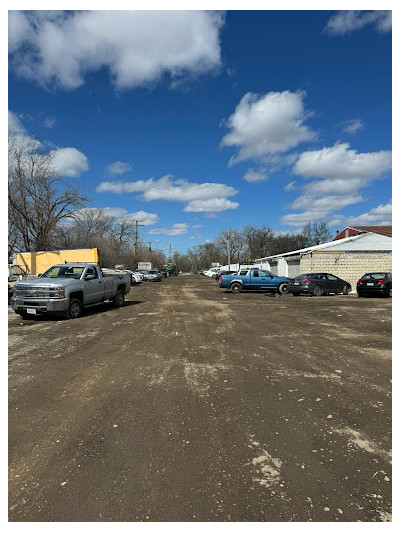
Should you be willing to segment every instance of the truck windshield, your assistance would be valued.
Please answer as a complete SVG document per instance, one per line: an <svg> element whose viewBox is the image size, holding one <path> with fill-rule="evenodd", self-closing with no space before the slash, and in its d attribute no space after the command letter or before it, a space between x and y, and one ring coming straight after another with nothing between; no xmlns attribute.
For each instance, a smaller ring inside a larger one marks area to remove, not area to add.
<svg viewBox="0 0 400 533"><path fill-rule="evenodd" d="M81 276L84 269L84 267L80 267L70 266L64 265L66 266L54 266L52 267L42 274L41 278L63 278L76 279L80 279Z"/></svg>

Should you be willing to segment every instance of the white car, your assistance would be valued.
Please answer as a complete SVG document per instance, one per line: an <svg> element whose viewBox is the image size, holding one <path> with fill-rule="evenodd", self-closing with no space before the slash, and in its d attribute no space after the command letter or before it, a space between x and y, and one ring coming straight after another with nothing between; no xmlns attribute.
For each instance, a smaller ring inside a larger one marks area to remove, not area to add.
<svg viewBox="0 0 400 533"><path fill-rule="evenodd" d="M112 269L104 268L101 270L105 273L113 273L130 274L131 276L131 285L134 285L142 283L143 279L143 275L139 273L126 269Z"/></svg>
<svg viewBox="0 0 400 533"><path fill-rule="evenodd" d="M204 275L208 277L215 277L219 270L219 269L214 268L216 269L210 269L203 272Z"/></svg>
<svg viewBox="0 0 400 533"><path fill-rule="evenodd" d="M138 284L142 283L144 278L143 274L136 272L132 272L132 284Z"/></svg>

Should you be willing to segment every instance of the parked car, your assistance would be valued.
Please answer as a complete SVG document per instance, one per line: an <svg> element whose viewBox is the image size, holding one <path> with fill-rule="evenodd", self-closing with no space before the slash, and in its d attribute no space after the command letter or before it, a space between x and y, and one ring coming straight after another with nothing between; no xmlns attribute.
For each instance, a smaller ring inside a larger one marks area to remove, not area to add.
<svg viewBox="0 0 400 533"><path fill-rule="evenodd" d="M132 278L132 285L136 285L142 283L144 278L143 275L143 274L136 272L132 272L131 276Z"/></svg>
<svg viewBox="0 0 400 533"><path fill-rule="evenodd" d="M214 278L215 278L216 274L218 273L220 269L218 268L213 268L211 269L210 269L203 271L203 275L207 277Z"/></svg>
<svg viewBox="0 0 400 533"><path fill-rule="evenodd" d="M131 276L131 285L136 285L142 283L143 279L143 275L132 271L127 269L113 269L103 268L102 271L104 273L110 274L114 273L119 274L127 274Z"/></svg>
<svg viewBox="0 0 400 533"><path fill-rule="evenodd" d="M160 268L159 271L161 275L165 278L167 278L168 274L168 272L166 268Z"/></svg>
<svg viewBox="0 0 400 533"><path fill-rule="evenodd" d="M215 278L218 282L220 276L225 275L237 274L237 271L233 270L222 270L216 273Z"/></svg>
<svg viewBox="0 0 400 533"><path fill-rule="evenodd" d="M162 280L162 276L158 270L152 269L154 270L149 270L144 276L144 278L148 281L157 281L161 282Z"/></svg>
<svg viewBox="0 0 400 533"><path fill-rule="evenodd" d="M233 275L224 275L219 278L220 288L229 288L232 293L239 293L245 290L260 290L272 292L276 292L282 294L286 292L287 283L292 278L276 276L269 271L257 269L250 269L246 275L235 274Z"/></svg>
<svg viewBox="0 0 400 533"><path fill-rule="evenodd" d="M326 273L308 273L304 274L301 274L297 276L292 280L288 282L287 291L295 296L298 296L303 293L307 294L311 294L315 296L321 296L330 293L342 293L346 295L351 291L351 286L347 281L343 280L332 274Z"/></svg>
<svg viewBox="0 0 400 533"><path fill-rule="evenodd" d="M377 295L381 295L389 297L393 296L392 295L392 274L387 272L377 272L373 273L367 273L363 275L361 279L357 281L357 293L359 297L368 296L373 294Z"/></svg>
<svg viewBox="0 0 400 533"><path fill-rule="evenodd" d="M129 293L131 286L131 277L127 274L102 271L97 264L85 263L62 263L51 267L37 278L29 280L17 282L14 286L11 306L15 312L25 318L46 313L62 314L70 318L78 318L82 313L83 307L108 300L112 300L117 307L124 305L125 294Z"/></svg>

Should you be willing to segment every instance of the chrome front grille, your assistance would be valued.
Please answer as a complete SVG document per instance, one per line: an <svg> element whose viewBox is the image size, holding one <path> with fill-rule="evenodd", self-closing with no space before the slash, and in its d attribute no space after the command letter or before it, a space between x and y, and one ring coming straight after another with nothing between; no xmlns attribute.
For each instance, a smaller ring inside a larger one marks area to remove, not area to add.
<svg viewBox="0 0 400 533"><path fill-rule="evenodd" d="M19 297L26 299L30 299L30 298L34 299L41 298L45 299L54 298L60 298L59 293L61 289L56 289L48 287L29 286L25 286L21 287L15 286L14 289L14 296Z"/></svg>

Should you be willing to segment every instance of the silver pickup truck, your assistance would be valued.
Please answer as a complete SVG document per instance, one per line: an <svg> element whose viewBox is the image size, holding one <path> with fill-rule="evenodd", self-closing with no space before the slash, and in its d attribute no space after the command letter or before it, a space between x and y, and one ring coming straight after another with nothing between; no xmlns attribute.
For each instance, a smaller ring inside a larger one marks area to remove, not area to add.
<svg viewBox="0 0 400 533"><path fill-rule="evenodd" d="M110 299L118 307L124 305L125 294L129 293L131 285L131 278L129 274L103 274L102 270L95 264L85 263L65 263L54 265L37 278L15 283L11 303L12 309L24 318L46 313L55 313L67 316L69 318L77 318L81 316L84 307L90 306Z"/></svg>

